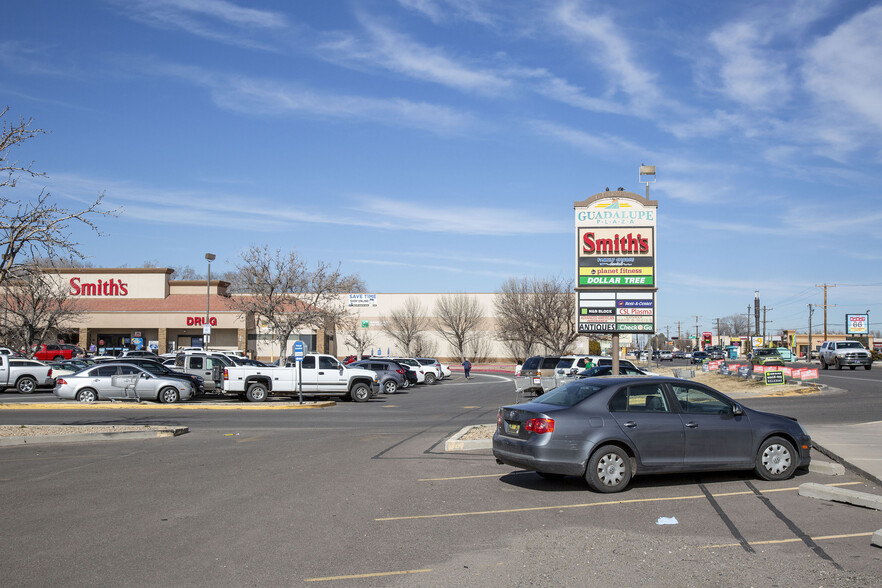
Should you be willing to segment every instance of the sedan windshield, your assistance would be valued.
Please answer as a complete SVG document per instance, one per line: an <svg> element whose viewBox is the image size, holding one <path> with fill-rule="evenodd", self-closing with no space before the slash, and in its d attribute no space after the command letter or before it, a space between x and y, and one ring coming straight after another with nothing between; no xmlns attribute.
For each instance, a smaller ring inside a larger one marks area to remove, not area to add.
<svg viewBox="0 0 882 588"><path fill-rule="evenodd" d="M541 396L533 401L539 403L560 406L571 407L579 403L603 388L605 386L588 383L582 380L577 380L555 389Z"/></svg>

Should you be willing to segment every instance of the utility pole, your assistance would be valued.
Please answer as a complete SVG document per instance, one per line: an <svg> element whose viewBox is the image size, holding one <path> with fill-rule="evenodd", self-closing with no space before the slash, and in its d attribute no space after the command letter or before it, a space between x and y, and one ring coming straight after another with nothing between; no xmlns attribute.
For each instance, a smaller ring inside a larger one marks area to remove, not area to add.
<svg viewBox="0 0 882 588"><path fill-rule="evenodd" d="M717 326L717 332L718 340L717 344L722 348L721 329L720 323L721 319L720 318L716 318Z"/></svg>
<svg viewBox="0 0 882 588"><path fill-rule="evenodd" d="M696 340L697 348L701 350L701 340L698 336L699 330L699 319L702 317L698 315L694 315L694 317L696 321Z"/></svg>
<svg viewBox="0 0 882 588"><path fill-rule="evenodd" d="M827 307L828 309L827 300L827 288L837 287L834 285L824 284L815 286L824 289L824 301L823 305L824 311L824 340L826 341L828 336L827 331Z"/></svg>
<svg viewBox="0 0 882 588"><path fill-rule="evenodd" d="M747 307L747 333L746 331L747 339L746 344L742 350L745 356L747 351L752 347L752 343L750 339L751 335L751 307L749 304Z"/></svg>
<svg viewBox="0 0 882 588"><path fill-rule="evenodd" d="M682 342L681 333L681 321L678 320L677 323L678 343L678 347L680 350L684 350Z"/></svg>
<svg viewBox="0 0 882 588"><path fill-rule="evenodd" d="M759 291L755 290L754 310L755 328L755 336L760 336L760 310Z"/></svg>
<svg viewBox="0 0 882 588"><path fill-rule="evenodd" d="M773 308L769 308L764 306L762 307L763 315L763 322L762 333L764 344L766 344L766 321L767 323L766 315L767 311L773 310ZM770 322L775 322L773 321L767 321Z"/></svg>
<svg viewBox="0 0 882 588"><path fill-rule="evenodd" d="M808 333L808 347L806 356L806 360L810 362L811 361L812 341L812 315L814 310L813 305L811 303L807 304L809 310Z"/></svg>

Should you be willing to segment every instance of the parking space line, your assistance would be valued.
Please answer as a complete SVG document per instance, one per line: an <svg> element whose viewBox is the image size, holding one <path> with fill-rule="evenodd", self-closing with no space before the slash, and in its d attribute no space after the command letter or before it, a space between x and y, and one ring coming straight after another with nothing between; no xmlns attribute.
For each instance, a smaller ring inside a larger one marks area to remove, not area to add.
<svg viewBox="0 0 882 588"><path fill-rule="evenodd" d="M483 478L494 477L498 478L501 474L488 474L484 475L480 475L460 476L453 477L431 478L418 479L417 482L438 481L444 481L468 479ZM523 471L521 472L512 472L509 474L504 475L520 475L533 473L529 471Z"/></svg>
<svg viewBox="0 0 882 588"><path fill-rule="evenodd" d="M874 532L868 532L810 537L814 541L829 540L847 538L851 538L872 536ZM800 538L791 538L789 539L754 541L750 542L751 545L766 545L791 543L804 541ZM724 544L701 546L698 548L703 549L733 547L740 547L741 543Z"/></svg>
<svg viewBox="0 0 882 588"><path fill-rule="evenodd" d="M599 506L674 501L684 500L707 499L704 494L685 496L633 499L565 505L526 507L506 509L436 514L375 518L377 522L424 519L459 517L466 516L477 516L499 514L580 508ZM752 490L745 491L711 494L713 497L754 495ZM799 487L789 487L784 489L775 489L761 492L797 491ZM841 486L859 484L863 482L849 482L845 483L831 484L828 486Z"/></svg>
<svg viewBox="0 0 882 588"><path fill-rule="evenodd" d="M346 575L326 577L310 578L304 579L305 582L315 582L354 579L359 579L379 577L410 574L431 572L433 569L419 569L417 570L408 570L388 572L372 573L350 575Z"/></svg>

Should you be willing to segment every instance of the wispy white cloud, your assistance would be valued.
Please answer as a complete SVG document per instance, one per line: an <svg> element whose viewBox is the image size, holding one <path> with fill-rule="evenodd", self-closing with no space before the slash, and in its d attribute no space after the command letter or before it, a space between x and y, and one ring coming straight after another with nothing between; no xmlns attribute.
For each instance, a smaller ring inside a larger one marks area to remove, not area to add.
<svg viewBox="0 0 882 588"><path fill-rule="evenodd" d="M243 7L226 0L105 0L119 12L131 19L152 26L168 29L178 29L193 35L220 42L253 48L268 50L274 47L263 38L267 31L281 31L289 26L288 20L282 13Z"/></svg>
<svg viewBox="0 0 882 588"><path fill-rule="evenodd" d="M427 18L436 24L460 21L468 21L489 26L494 26L498 20L489 7L485 6L486 3L479 0L398 0L399 4L403 7Z"/></svg>
<svg viewBox="0 0 882 588"><path fill-rule="evenodd" d="M874 126L877 131L882 128L882 37L878 34L882 24L882 7L874 6L843 23L827 36L820 39L809 49L803 72L807 89L825 104L835 107L843 107L860 120Z"/></svg>
<svg viewBox="0 0 882 588"><path fill-rule="evenodd" d="M421 80L476 94L497 95L510 86L511 82L492 71L468 63L462 59L456 59L440 48L427 46L363 13L359 13L359 20L367 34L366 40L351 35L339 36L320 45L319 53L344 65L350 64L382 69L412 78Z"/></svg>
<svg viewBox="0 0 882 588"><path fill-rule="evenodd" d="M329 93L270 80L218 73L194 67L176 64L148 64L144 68L154 74L174 77L208 89L217 107L247 115L271 116L304 115L368 121L393 126L414 128L443 135L458 134L468 130L475 131L483 127L479 120L471 114L446 106L397 98L377 98Z"/></svg>
<svg viewBox="0 0 882 588"><path fill-rule="evenodd" d="M0 65L14 71L30 74L73 77L79 73L72 64L67 67L62 66L63 59L54 54L48 46L37 46L19 41L9 40L0 42Z"/></svg>

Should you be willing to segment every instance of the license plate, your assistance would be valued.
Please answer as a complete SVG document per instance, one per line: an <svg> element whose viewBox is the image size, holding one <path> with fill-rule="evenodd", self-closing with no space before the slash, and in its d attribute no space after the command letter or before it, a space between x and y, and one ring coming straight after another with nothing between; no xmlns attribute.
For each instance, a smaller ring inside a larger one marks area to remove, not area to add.
<svg viewBox="0 0 882 588"><path fill-rule="evenodd" d="M539 377L534 377L533 380L533 384L536 385L540 385L541 383L541 378Z"/></svg>
<svg viewBox="0 0 882 588"><path fill-rule="evenodd" d="M510 434L518 434L520 427L519 423L506 423L506 432Z"/></svg>

